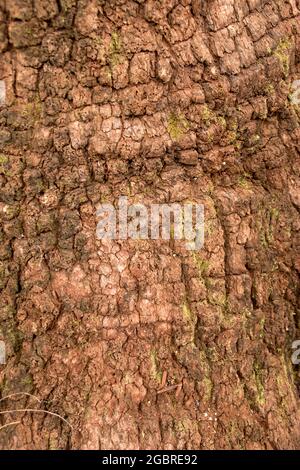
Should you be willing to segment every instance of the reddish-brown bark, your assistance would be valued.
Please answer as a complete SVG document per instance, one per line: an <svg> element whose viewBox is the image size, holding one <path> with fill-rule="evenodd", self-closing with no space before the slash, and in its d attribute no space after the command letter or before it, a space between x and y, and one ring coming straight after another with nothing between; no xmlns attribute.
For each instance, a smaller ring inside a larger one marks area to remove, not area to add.
<svg viewBox="0 0 300 470"><path fill-rule="evenodd" d="M1 338L7 346L7 364L0 367L1 397L21 391L37 395L41 403L25 395L1 401L1 410L38 407L63 416L73 428L54 416L32 412L3 415L1 425L21 419L21 423L0 429L0 448L13 449L184 449L278 449L299 447L299 370L291 362L292 342L299 337L299 185L299 107L289 100L290 86L299 76L300 4L299 0L136 0L0 0L0 78L6 85L6 101L0 108L0 230ZM120 194L143 204L192 201L205 205L205 246L194 254L181 241L101 241L96 239L96 206L101 202L116 202Z"/></svg>

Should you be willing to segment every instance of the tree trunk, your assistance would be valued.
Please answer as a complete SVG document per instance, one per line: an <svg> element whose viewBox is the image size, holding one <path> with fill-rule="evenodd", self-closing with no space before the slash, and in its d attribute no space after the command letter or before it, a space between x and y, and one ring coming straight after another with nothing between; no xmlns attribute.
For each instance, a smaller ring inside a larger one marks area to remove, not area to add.
<svg viewBox="0 0 300 470"><path fill-rule="evenodd" d="M0 448L8 449L299 449L299 368L295 343L299 338L299 229L300 189L299 140L300 16L300 0L13 0L0 0L0 212L1 216L0 275L0 339L7 355L0 368L1 411L26 410L0 414ZM204 247L189 250L184 240L121 239L101 240L96 237L97 207L105 202L117 206L120 196L126 196L129 204L203 204L205 213Z"/></svg>

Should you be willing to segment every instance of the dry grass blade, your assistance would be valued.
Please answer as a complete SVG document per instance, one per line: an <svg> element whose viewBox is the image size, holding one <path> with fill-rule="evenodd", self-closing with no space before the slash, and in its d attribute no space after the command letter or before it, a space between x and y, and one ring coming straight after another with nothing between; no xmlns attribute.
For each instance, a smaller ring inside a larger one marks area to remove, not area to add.
<svg viewBox="0 0 300 470"><path fill-rule="evenodd" d="M30 397L40 402L41 404L42 400L34 395L31 394L26 392L17 392L3 397L0 399L0 403L1 402L8 399L14 398L18 396L23 395Z"/></svg>
<svg viewBox="0 0 300 470"><path fill-rule="evenodd" d="M22 412L24 413L28 412L32 413L31 412L43 413L57 417L63 421L72 429L73 429L73 426L64 418L58 414L56 413L45 410L39 409L34 409L29 408L25 409L16 409L0 411L0 415L18 412Z"/></svg>
<svg viewBox="0 0 300 470"><path fill-rule="evenodd" d="M177 389L180 384L181 383L173 385L163 388L164 389L159 389L157 392L157 394L159 394L171 391Z"/></svg>
<svg viewBox="0 0 300 470"><path fill-rule="evenodd" d="M16 425L21 423L21 421L13 421L15 422L11 422L4 425L0 427L0 430L2 430L7 427L9 426Z"/></svg>

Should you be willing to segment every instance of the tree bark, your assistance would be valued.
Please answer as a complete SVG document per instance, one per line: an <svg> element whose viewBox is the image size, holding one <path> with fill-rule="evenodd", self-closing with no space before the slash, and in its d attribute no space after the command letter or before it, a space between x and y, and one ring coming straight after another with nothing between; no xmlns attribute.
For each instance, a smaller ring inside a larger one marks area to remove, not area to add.
<svg viewBox="0 0 300 470"><path fill-rule="evenodd" d="M109 0L0 0L0 79L2 86L0 109L0 288L0 338L6 346L6 364L0 365L1 411L24 410L0 415L0 449L299 449L299 365L292 364L293 342L299 339L299 236L300 222L299 107L295 82L300 79L300 0ZM203 249L190 251L183 240L98 240L96 209L102 202L117 205L120 196L127 196L129 204L203 203L205 212L205 239Z"/></svg>

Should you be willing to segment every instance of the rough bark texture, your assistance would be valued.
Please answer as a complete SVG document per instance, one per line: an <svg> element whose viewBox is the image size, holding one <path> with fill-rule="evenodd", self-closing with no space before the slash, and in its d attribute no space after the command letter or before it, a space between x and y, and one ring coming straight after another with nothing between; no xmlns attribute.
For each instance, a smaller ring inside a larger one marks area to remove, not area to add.
<svg viewBox="0 0 300 470"><path fill-rule="evenodd" d="M300 0L90 0L0 0L0 79L6 83L6 103L0 107L0 228L1 338L7 346L7 365L0 366L1 396L24 391L42 399L41 403L25 395L2 400L0 410L38 408L62 415L74 428L50 414L29 412L1 415L2 425L19 421L0 430L0 448L18 449L184 449L276 449L300 447L298 371L291 363L291 343L300 338L298 294L300 209L299 150L299 108L289 101L290 85L300 74ZM96 206L101 202L116 202L120 195L127 195L130 202L156 203L192 201L205 204L205 247L193 253L181 241L100 241L96 239Z"/></svg>

